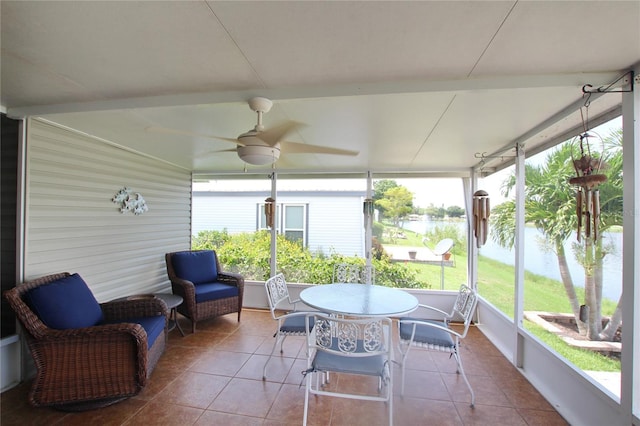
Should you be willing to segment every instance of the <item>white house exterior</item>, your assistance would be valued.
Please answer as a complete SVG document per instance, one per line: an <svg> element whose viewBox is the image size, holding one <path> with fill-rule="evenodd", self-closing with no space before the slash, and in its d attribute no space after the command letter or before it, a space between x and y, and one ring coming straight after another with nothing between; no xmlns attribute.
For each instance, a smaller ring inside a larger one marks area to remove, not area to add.
<svg viewBox="0 0 640 426"><path fill-rule="evenodd" d="M321 252L327 255L333 252L348 256L365 257L364 222L362 208L366 193L362 191L300 191L279 191L276 202L277 208L277 216L274 220L278 232L301 239L306 247L313 252ZM221 231L226 229L230 234L266 229L264 217L264 201L271 193L262 191L194 191L192 202L192 234L197 235L200 231L211 230Z"/></svg>

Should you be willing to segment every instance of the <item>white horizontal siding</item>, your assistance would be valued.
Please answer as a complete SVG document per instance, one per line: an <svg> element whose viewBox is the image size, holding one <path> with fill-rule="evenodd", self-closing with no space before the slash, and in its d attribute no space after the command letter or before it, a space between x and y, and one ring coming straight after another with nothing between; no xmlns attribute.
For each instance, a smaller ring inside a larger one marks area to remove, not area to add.
<svg viewBox="0 0 640 426"><path fill-rule="evenodd" d="M239 197L237 196L203 196L194 191L193 202L192 231L195 236L201 231L212 230L221 231L225 229L231 234L246 232L254 232L257 228L257 205L264 202L268 195L262 196Z"/></svg>
<svg viewBox="0 0 640 426"><path fill-rule="evenodd" d="M37 120L30 120L27 135L27 165L25 251L24 278L28 280L44 275L63 271L78 272L88 283L97 299L101 302L130 294L170 291L164 263L164 252L190 248L190 220L191 176L190 172L157 160L136 154L82 134L77 133ZM129 212L122 214L112 199L117 192L125 186L142 195L150 210L137 216Z"/></svg>
<svg viewBox="0 0 640 426"><path fill-rule="evenodd" d="M324 197L313 200L313 208L309 208L309 245L311 250L323 252L328 255L332 250L343 255L364 257L364 226L362 208L363 197Z"/></svg>
<svg viewBox="0 0 640 426"><path fill-rule="evenodd" d="M337 191L326 195L322 192L306 191L299 195L288 193L284 195L278 194L277 204L304 204L308 206L308 247L313 252L321 251L327 254L334 252L348 256L364 256L364 234L362 208L363 196L352 193L338 195ZM193 234L206 230L214 230L221 231L225 229L231 234L243 232L254 232L257 228L257 205L263 202L270 194L209 192L193 192Z"/></svg>

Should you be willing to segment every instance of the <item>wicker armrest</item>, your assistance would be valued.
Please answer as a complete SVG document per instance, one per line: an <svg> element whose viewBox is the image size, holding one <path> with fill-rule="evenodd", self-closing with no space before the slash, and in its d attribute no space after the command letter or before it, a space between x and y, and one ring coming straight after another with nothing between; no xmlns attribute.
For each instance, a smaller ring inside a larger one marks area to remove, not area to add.
<svg viewBox="0 0 640 426"><path fill-rule="evenodd" d="M36 406L61 404L76 401L95 400L116 395L134 395L146 385L149 365L148 358L147 336L141 324L120 323L75 329L61 330L48 329L46 335L38 339L30 339L30 348L38 371L30 395L31 403ZM130 368L125 367L134 363Z"/></svg>
<svg viewBox="0 0 640 426"><path fill-rule="evenodd" d="M172 285L173 293L182 296L185 301L191 298L195 298L195 285L191 281L184 279L176 277L172 277L170 281Z"/></svg>
<svg viewBox="0 0 640 426"><path fill-rule="evenodd" d="M222 283L235 286L242 290L244 286L244 277L240 274L228 272L220 272L218 275L218 281L222 282Z"/></svg>
<svg viewBox="0 0 640 426"><path fill-rule="evenodd" d="M60 330L49 328L39 340L48 341L52 344L66 345L72 342L85 342L96 341L106 336L111 339L116 335L124 335L128 338L139 343L146 343L146 333L141 325L132 323L118 323L114 324L97 325L90 327Z"/></svg>
<svg viewBox="0 0 640 426"><path fill-rule="evenodd" d="M101 307L106 321L112 321L122 319L140 317L146 317L164 315L167 319L169 316L169 311L165 303L161 299L151 297L129 300L113 301L101 304Z"/></svg>

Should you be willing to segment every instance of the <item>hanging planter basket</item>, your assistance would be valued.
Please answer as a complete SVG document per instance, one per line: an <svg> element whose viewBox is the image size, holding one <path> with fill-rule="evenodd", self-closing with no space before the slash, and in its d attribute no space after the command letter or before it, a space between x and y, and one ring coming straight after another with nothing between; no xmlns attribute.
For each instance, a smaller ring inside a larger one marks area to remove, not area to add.
<svg viewBox="0 0 640 426"><path fill-rule="evenodd" d="M606 166L602 160L604 148L602 149L599 158L591 155L591 150L589 138L597 137L602 145L604 145L601 138L599 136L585 132L579 136L579 148L580 158L574 159L572 150L573 165L577 176L570 178L569 183L578 187L576 197L577 233L577 240L580 241L583 230L585 238L592 238L597 240L600 217L600 210L599 185L607 181L607 176L599 173L602 168Z"/></svg>

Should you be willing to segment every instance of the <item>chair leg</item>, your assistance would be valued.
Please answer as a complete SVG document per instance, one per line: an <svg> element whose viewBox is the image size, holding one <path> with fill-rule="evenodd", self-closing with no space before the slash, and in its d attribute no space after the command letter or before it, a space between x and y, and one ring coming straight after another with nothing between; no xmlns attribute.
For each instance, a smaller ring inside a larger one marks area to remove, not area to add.
<svg viewBox="0 0 640 426"><path fill-rule="evenodd" d="M283 348L284 342L287 336L286 334L285 334L281 336L280 343L280 353L283 354Z"/></svg>
<svg viewBox="0 0 640 426"><path fill-rule="evenodd" d="M194 320L192 320L192 333L195 334L196 330L196 321Z"/></svg>
<svg viewBox="0 0 640 426"><path fill-rule="evenodd" d="M262 378L264 382L266 379L266 371L267 365L272 357L274 352L275 352L278 342L280 338L280 333L277 333L274 337L274 344L271 352L263 367L263 376ZM281 347L281 354L282 352L282 345Z"/></svg>
<svg viewBox="0 0 640 426"><path fill-rule="evenodd" d="M402 356L402 359L400 367L401 367L401 396L404 396L405 378L405 370L406 360L411 347L411 346L410 342L407 346L406 352L403 351L401 343L399 343L398 346L399 351Z"/></svg>
<svg viewBox="0 0 640 426"><path fill-rule="evenodd" d="M389 426L393 426L393 383L390 375L390 379L388 385L387 383L388 388L387 391L389 394L388 410L389 412Z"/></svg>
<svg viewBox="0 0 640 426"><path fill-rule="evenodd" d="M304 407L303 426L307 426L308 408L309 402L310 384L311 376L316 374L315 373L309 372L308 374L307 372L307 376L305 379L306 382L305 387L305 396Z"/></svg>
<svg viewBox="0 0 640 426"><path fill-rule="evenodd" d="M457 365L457 367L463 378L471 394L471 402L470 406L473 408L475 404L475 395L473 390L466 376L466 374L463 368L461 359L459 354L457 350L453 354L455 358Z"/></svg>

